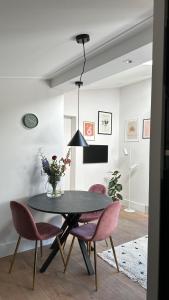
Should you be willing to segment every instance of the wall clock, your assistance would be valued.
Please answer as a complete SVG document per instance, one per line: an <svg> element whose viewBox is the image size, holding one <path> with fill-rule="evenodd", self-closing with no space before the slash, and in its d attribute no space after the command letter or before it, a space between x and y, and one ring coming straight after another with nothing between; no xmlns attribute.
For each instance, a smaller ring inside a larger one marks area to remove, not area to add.
<svg viewBox="0 0 169 300"><path fill-rule="evenodd" d="M24 115L22 119L24 126L28 128L33 128L37 126L38 124L38 119L36 115L31 113L28 113Z"/></svg>

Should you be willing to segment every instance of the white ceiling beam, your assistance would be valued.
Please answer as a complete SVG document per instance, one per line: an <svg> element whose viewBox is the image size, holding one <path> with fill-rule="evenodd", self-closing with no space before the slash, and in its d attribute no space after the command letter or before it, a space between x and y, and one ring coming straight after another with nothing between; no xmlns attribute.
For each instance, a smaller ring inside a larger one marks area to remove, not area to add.
<svg viewBox="0 0 169 300"><path fill-rule="evenodd" d="M123 56L128 53L143 46L152 42L153 36L153 32L152 17L138 24L125 32L122 33L109 42L94 51L87 53L87 61L86 65L85 72L86 73L112 61L119 57ZM82 68L82 59L74 62L67 66L61 70L57 71L57 72L46 79L50 87L57 87L62 84L66 82L70 81L80 75Z"/></svg>

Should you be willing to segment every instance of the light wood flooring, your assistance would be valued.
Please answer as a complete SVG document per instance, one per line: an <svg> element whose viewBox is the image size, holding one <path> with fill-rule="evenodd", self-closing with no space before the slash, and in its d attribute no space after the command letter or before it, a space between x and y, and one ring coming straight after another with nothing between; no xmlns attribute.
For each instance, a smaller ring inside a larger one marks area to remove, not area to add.
<svg viewBox="0 0 169 300"><path fill-rule="evenodd" d="M130 280L128 277L121 273L117 273L116 270L99 258L98 259L99 290L95 293L94 276L88 276L84 264L78 244L76 241L75 243L66 274L63 273L63 266L59 253L45 273L41 273L37 272L36 284L35 291L31 291L32 279L33 251L26 251L17 255L14 269L11 275L8 274L9 262L11 257L0 258L0 300L29 300L53 300L57 299L62 300L78 300L95 300L146 300L146 291L138 284ZM115 246L147 234L147 227L148 219L147 215L140 213L127 213L122 210L118 227L113 236ZM47 245L44 249L44 258L38 258L38 267L40 267L43 260L49 252L50 251ZM105 242L98 242L97 251L101 251L107 249ZM66 245L66 253L69 247L71 239L69 239Z"/></svg>

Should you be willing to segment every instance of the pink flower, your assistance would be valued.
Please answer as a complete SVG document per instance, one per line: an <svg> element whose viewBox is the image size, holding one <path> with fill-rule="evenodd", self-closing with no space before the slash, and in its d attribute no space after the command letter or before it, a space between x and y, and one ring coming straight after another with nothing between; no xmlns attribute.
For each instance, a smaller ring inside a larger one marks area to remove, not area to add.
<svg viewBox="0 0 169 300"><path fill-rule="evenodd" d="M48 160L44 155L41 155L42 162L42 166L44 173L45 173L52 178L53 181L56 181L56 177L57 178L61 176L64 176L68 165L70 166L71 161L69 158L70 152L70 148L67 153L65 158L63 157L62 156L60 160L58 157L59 156L53 155L52 158L51 164Z"/></svg>
<svg viewBox="0 0 169 300"><path fill-rule="evenodd" d="M68 157L67 159L64 159L64 163L65 165L68 164L70 166L71 161Z"/></svg>

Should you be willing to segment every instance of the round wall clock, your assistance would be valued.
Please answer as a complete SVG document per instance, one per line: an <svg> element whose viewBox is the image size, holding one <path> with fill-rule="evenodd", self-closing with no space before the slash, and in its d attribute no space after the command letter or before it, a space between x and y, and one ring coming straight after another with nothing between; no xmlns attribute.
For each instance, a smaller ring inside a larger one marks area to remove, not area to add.
<svg viewBox="0 0 169 300"><path fill-rule="evenodd" d="M24 115L22 119L24 126L28 128L33 128L37 126L38 124L38 119L36 115L31 113L28 113Z"/></svg>

